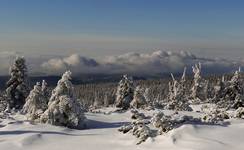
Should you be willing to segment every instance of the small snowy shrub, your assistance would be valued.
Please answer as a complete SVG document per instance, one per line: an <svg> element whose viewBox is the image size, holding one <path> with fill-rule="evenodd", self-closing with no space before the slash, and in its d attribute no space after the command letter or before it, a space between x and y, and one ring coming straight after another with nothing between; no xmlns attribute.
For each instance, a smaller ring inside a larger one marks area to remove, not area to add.
<svg viewBox="0 0 244 150"><path fill-rule="evenodd" d="M214 109L212 110L208 113L202 117L202 121L206 123L215 124L222 124L225 119L229 119L230 118L228 113L224 110L218 109Z"/></svg>
<svg viewBox="0 0 244 150"><path fill-rule="evenodd" d="M134 121L133 120L130 124L121 126L121 127L117 130L123 133L127 133L129 132L133 134L138 140L137 144L141 144L142 142L146 141L148 137L152 137L152 133L149 127L148 128L147 124L151 123L144 118L146 118L144 114L142 113L140 113L136 110L132 110L132 117L131 117Z"/></svg>
<svg viewBox="0 0 244 150"><path fill-rule="evenodd" d="M170 116L166 115L162 112L159 112L152 117L151 122L154 127L159 129L158 132L160 134L166 133L173 129L178 127L183 124L188 122L193 123L198 123L202 121L198 118L195 118L191 116L189 116L183 115L183 116L176 113Z"/></svg>
<svg viewBox="0 0 244 150"><path fill-rule="evenodd" d="M132 110L132 117L133 121L130 124L121 126L118 130L119 131L123 133L131 133L136 136L138 140L137 144L141 144L143 142L149 137L154 137L161 134L166 133L175 128L176 128L185 123L201 123L201 119L192 117L193 116L179 115L176 111L176 113L169 116L166 115L162 112L156 113L150 120L145 117L145 115L135 110ZM150 129L153 125L156 129Z"/></svg>
<svg viewBox="0 0 244 150"><path fill-rule="evenodd" d="M119 128L118 131L124 133L124 134L128 132L133 129L133 124L128 124L130 125L124 125Z"/></svg>
<svg viewBox="0 0 244 150"><path fill-rule="evenodd" d="M48 108L41 117L41 122L46 123L53 124L51 125L65 126L73 128L75 128L83 126L84 121L85 117L79 102L77 100L74 93L74 89L72 84L70 80L71 80L71 73L70 71L66 71L58 82L57 87L52 91L52 95L50 99L48 104Z"/></svg>
<svg viewBox="0 0 244 150"><path fill-rule="evenodd" d="M125 133L123 134L130 132L138 139L137 145L142 143L143 142L147 140L147 138L152 136L152 133L149 127L146 125L142 123L134 122L133 124L125 125L121 126L118 130L120 132Z"/></svg>
<svg viewBox="0 0 244 150"><path fill-rule="evenodd" d="M131 118L132 119L141 119L139 120L143 119L146 119L145 115L142 113L140 113L136 110L131 110L132 115Z"/></svg>
<svg viewBox="0 0 244 150"><path fill-rule="evenodd" d="M158 133L160 134L165 133L173 129L175 124L175 122L171 120L173 119L169 116L164 115L164 113L162 112L160 112L156 114L152 117L151 122L153 125L155 127L159 129Z"/></svg>
<svg viewBox="0 0 244 150"><path fill-rule="evenodd" d="M151 136L151 131L150 129L147 125L143 124L137 124L133 127L132 131L133 135L137 137L138 139L137 145L143 143L141 142L145 142L147 139L147 138Z"/></svg>
<svg viewBox="0 0 244 150"><path fill-rule="evenodd" d="M239 118L244 119L244 107L239 107L236 111L235 109L234 116L235 118Z"/></svg>

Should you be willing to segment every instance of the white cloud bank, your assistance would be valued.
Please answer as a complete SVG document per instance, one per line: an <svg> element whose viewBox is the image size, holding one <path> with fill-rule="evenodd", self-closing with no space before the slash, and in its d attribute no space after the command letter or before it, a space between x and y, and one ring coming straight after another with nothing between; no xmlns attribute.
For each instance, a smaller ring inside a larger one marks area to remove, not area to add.
<svg viewBox="0 0 244 150"><path fill-rule="evenodd" d="M185 66L188 67L188 71L191 71L191 66L201 61L203 68L203 72L208 73L225 73L232 72L240 66L244 66L244 61L232 61L224 59L211 59L199 57L189 52L181 51L182 52L160 51L156 51L151 53L138 53L132 52L117 56L108 56L102 60L97 60L75 54L65 57L40 58L39 60L31 58L27 58L28 66L31 74L59 75L66 70L71 70L75 75L82 74L118 74L127 73L135 75L146 75L167 74L171 72L176 73L180 73ZM1 74L7 74L6 70L9 63L5 62L6 59L15 54L10 54L1 52L0 57L3 63L0 64L0 70Z"/></svg>
<svg viewBox="0 0 244 150"><path fill-rule="evenodd" d="M71 56L60 58L54 58L50 59L47 61L42 63L41 66L40 66L43 71L44 72L48 74L60 74L65 71L67 70L71 70L74 74L83 73L92 73L93 68L95 68L100 65L93 59L84 57L77 54L76 54L69 55Z"/></svg>

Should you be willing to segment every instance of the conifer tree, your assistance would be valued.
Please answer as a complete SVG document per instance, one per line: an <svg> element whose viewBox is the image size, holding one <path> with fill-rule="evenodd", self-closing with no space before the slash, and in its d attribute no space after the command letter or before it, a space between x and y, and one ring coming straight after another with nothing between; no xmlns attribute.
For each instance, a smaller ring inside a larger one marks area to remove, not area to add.
<svg viewBox="0 0 244 150"><path fill-rule="evenodd" d="M26 58L17 56L14 61L13 65L10 68L10 78L8 82L7 83L6 95L8 103L7 110L14 108L17 109L21 109L25 103L25 100L29 93L27 81L27 68L25 63L25 59Z"/></svg>
<svg viewBox="0 0 244 150"><path fill-rule="evenodd" d="M192 67L194 75L193 84L191 89L191 93L190 98L192 102L192 103L197 104L207 100L208 96L207 98L208 93L207 91L208 85L207 80L206 82L203 78L202 80L201 73L201 63L197 64L194 64L196 65Z"/></svg>
<svg viewBox="0 0 244 150"><path fill-rule="evenodd" d="M52 92L52 94L48 104L48 108L41 117L41 122L46 123L52 124L53 125L64 126L68 127L75 128L83 127L85 117L82 109L80 104L77 100L74 92L74 88L71 82L71 73L70 71L66 71L62 76L62 77L58 82L56 87Z"/></svg>
<svg viewBox="0 0 244 150"><path fill-rule="evenodd" d="M131 107L136 108L142 108L146 107L146 100L143 94L144 92L144 90L139 86L137 86L134 92L134 94L132 102L130 103Z"/></svg>
<svg viewBox="0 0 244 150"><path fill-rule="evenodd" d="M225 82L224 88L221 95L220 100L217 104L219 107L223 107L229 109L233 108L234 109L238 109L236 108L242 107L244 106L244 102L243 91L241 84L241 71L239 67L239 70L237 70L229 81Z"/></svg>
<svg viewBox="0 0 244 150"><path fill-rule="evenodd" d="M126 75L124 75L117 88L116 98L116 102L115 103L116 107L124 109L128 109L130 105L130 103L133 99L134 91L134 86L132 78L130 78Z"/></svg>
<svg viewBox="0 0 244 150"><path fill-rule="evenodd" d="M46 94L44 89L46 88L46 83L47 82L42 82L42 86L40 83L41 82L37 82L33 89L30 93L26 100L26 102L24 106L23 107L22 112L26 114L28 119L30 120L34 120L39 119L42 114L47 108L48 99L47 98L45 94ZM45 88L43 88L44 86Z"/></svg>
<svg viewBox="0 0 244 150"><path fill-rule="evenodd" d="M171 74L172 78L172 82L169 83L169 87L168 102L166 106L166 109L168 109L180 111L192 111L192 109L189 105L188 99L186 93L185 80L186 82L185 76L186 70L185 68L182 77L180 81L178 81L174 78L173 74Z"/></svg>

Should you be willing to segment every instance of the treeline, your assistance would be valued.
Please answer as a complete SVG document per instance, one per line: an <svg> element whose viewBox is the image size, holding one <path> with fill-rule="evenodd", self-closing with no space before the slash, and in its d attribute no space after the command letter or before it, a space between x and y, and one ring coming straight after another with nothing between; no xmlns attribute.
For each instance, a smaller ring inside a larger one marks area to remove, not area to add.
<svg viewBox="0 0 244 150"><path fill-rule="evenodd" d="M105 106L113 105L116 99L116 93L118 85L118 82L109 82L107 83L96 83L86 84L74 85L76 94L78 99L80 100L83 105L87 110L91 107L101 107ZM139 80L135 80L134 83L136 86L140 86L144 91L145 93L146 89L147 89L149 101L158 103L166 101L169 91L169 82L173 79L169 78L164 78L166 79L161 79ZM209 76L202 77L208 81L208 87L209 87L207 92L208 98L213 98L215 93L214 88L215 86L222 77L221 75L209 75ZM189 89L187 94L189 95L191 91L190 90L193 83L193 77L191 76L187 76L186 79L186 88ZM234 74L228 74L224 75L227 80L230 80L233 75ZM244 84L243 80L244 78L244 74L242 74L241 73L242 85L244 89Z"/></svg>

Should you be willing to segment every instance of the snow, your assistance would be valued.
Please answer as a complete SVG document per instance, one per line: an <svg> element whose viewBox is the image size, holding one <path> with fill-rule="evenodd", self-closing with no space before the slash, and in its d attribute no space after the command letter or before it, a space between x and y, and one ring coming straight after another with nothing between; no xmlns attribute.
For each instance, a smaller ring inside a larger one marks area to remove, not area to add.
<svg viewBox="0 0 244 150"><path fill-rule="evenodd" d="M118 132L118 128L123 125L131 122L131 112L129 111L122 113L113 112L115 108L108 108L97 110L97 113L86 113L87 121L87 128L83 130L70 129L65 127L55 126L47 124L35 124L26 120L26 117L20 114L11 115L6 119L0 119L0 150L33 150L31 149L39 150L51 149L54 150L65 150L69 149L76 150L80 149L91 150L107 150L111 149L116 150L133 150L131 149L140 150L160 150L164 149L175 150L187 150L191 149L198 150L241 150L244 146L244 136L243 132L244 128L244 120L238 119L234 119L228 120L230 124L220 125L187 124L185 124L176 129L172 130L165 134L152 138L147 139L143 144L136 145L137 139L131 134L124 134ZM196 112L180 112L178 113L198 117L204 115ZM154 110L152 111L142 111L147 116L151 116L160 110ZM164 113L169 115L173 113L173 111L163 111Z"/></svg>

